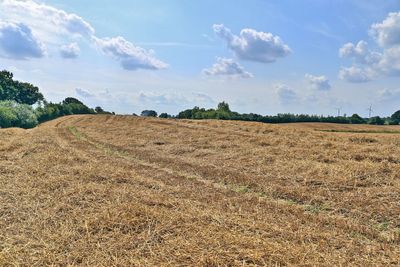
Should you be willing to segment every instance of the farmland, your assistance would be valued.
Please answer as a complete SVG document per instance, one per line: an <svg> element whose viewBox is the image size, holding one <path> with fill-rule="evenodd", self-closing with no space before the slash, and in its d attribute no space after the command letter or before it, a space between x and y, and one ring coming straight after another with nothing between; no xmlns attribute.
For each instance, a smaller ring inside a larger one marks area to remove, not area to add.
<svg viewBox="0 0 400 267"><path fill-rule="evenodd" d="M0 265L19 266L70 265L105 266L229 266L344 265L400 265L400 126L343 125L310 123L273 125L260 123L207 120L201 121L145 118L129 116L84 115L59 118L29 130L13 129L0 129Z"/></svg>

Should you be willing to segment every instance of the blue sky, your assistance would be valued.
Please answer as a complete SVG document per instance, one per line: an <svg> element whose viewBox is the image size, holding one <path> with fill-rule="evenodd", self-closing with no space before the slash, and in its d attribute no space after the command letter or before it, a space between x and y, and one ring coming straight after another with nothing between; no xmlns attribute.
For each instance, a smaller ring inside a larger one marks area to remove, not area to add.
<svg viewBox="0 0 400 267"><path fill-rule="evenodd" d="M400 2L396 0L334 0L301 0L197 1L182 0L114 1L48 0L42 1L0 0L0 67L14 72L16 78L38 85L50 101L59 101L68 96L77 97L92 106L100 105L106 109L126 114L148 109L175 114L182 109L196 106L213 107L221 100L229 101L232 109L241 112L255 112L263 114L274 114L282 112L324 114L335 114L338 107L346 114L358 113L366 117L368 106L373 105L375 115L389 115L400 108Z"/></svg>

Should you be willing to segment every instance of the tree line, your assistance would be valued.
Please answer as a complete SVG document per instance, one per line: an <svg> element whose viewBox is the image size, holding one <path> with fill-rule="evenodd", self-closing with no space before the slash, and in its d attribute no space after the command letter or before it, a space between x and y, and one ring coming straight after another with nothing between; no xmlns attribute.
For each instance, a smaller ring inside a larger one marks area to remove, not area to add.
<svg viewBox="0 0 400 267"><path fill-rule="evenodd" d="M246 114L242 114L230 110L229 104L225 102L218 103L217 109L208 109L196 107L182 111L176 116L172 116L163 112L159 117L164 118L189 119L193 119L197 120L206 119L234 120L245 121L250 121L268 123L285 123L308 122L341 123L339 124L361 124L384 125L386 124L391 125L396 125L400 124L400 110L394 113L391 117L383 118L377 116L369 118L363 118L357 114L353 114L352 116L323 116L319 115L293 114L288 113L273 115L261 115L252 113ZM155 117L157 116L157 112L147 110L142 112L142 116L150 116Z"/></svg>
<svg viewBox="0 0 400 267"><path fill-rule="evenodd" d="M12 127L31 128L36 126L41 123L63 116L77 114L114 114L116 113L104 111L101 107L90 108L76 98L68 97L59 103L47 102L39 88L29 83L21 82L15 80L11 72L5 70L0 72L0 128ZM234 120L270 123L318 122L353 124L396 125L400 124L400 110L395 112L391 117L383 118L377 116L370 118L364 118L356 114L349 116L324 116L301 114L292 114L288 113L273 115L261 115L252 113L244 114L236 112L230 110L229 104L221 101L215 109L208 109L196 107L179 112L175 117L165 112L160 114L153 110L144 110L140 115L146 117L174 118L179 119L193 119L197 120L206 119Z"/></svg>
<svg viewBox="0 0 400 267"><path fill-rule="evenodd" d="M5 70L0 72L0 128L14 127L27 128L31 128L36 126L40 123L54 119L65 115L82 114L112 114L109 112L104 111L101 107L97 107L94 109L88 107L76 98L69 97L58 103L47 102L42 93L40 93L39 88L29 83L26 83L15 80L11 72Z"/></svg>

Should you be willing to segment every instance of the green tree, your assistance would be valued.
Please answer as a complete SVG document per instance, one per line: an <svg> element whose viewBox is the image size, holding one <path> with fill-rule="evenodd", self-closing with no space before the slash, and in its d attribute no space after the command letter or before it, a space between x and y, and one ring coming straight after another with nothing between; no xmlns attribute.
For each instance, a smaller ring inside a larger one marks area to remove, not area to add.
<svg viewBox="0 0 400 267"><path fill-rule="evenodd" d="M353 114L350 118L350 122L353 124L361 124L365 123L365 121L362 117L357 114Z"/></svg>
<svg viewBox="0 0 400 267"><path fill-rule="evenodd" d="M157 117L157 115L158 115L156 111L152 110L144 110L141 112L141 116L146 117Z"/></svg>
<svg viewBox="0 0 400 267"><path fill-rule="evenodd" d="M64 99L62 103L62 104L66 105L67 104L75 104L84 105L81 101L75 98L71 97L68 97Z"/></svg>
<svg viewBox="0 0 400 267"><path fill-rule="evenodd" d="M15 122L17 121L17 117L15 113L10 108L3 106L1 106L1 101L0 103L0 128L6 128L14 126Z"/></svg>
<svg viewBox="0 0 400 267"><path fill-rule="evenodd" d="M172 116L167 113L161 113L159 116L159 118L171 118Z"/></svg>
<svg viewBox="0 0 400 267"><path fill-rule="evenodd" d="M223 101L224 102L219 103L217 109L218 111L231 112L230 109L229 104Z"/></svg>
<svg viewBox="0 0 400 267"><path fill-rule="evenodd" d="M4 70L0 72L0 100L13 100L19 103L24 104L32 105L36 103L44 100L43 95L39 92L39 88L29 83L26 83L13 80L13 74L8 71Z"/></svg>
<svg viewBox="0 0 400 267"><path fill-rule="evenodd" d="M394 124L400 124L400 110L398 111L396 111L393 115L392 113L391 120L393 123Z"/></svg>
<svg viewBox="0 0 400 267"><path fill-rule="evenodd" d="M9 101L0 101L0 127L13 127L30 128L34 127L38 124L37 115L33 109L30 105L17 103L18 102L7 100Z"/></svg>
<svg viewBox="0 0 400 267"><path fill-rule="evenodd" d="M44 101L44 96L39 92L39 88L29 83L27 83L15 82L17 90L16 93L15 98L14 100L19 103L24 104L32 105L40 101Z"/></svg>
<svg viewBox="0 0 400 267"><path fill-rule="evenodd" d="M95 108L95 112L99 114L105 113L104 109L99 106L98 106L96 107Z"/></svg>
<svg viewBox="0 0 400 267"><path fill-rule="evenodd" d="M368 122L368 124L377 125L383 125L385 124L385 120L378 116L376 116L371 118L370 118Z"/></svg>

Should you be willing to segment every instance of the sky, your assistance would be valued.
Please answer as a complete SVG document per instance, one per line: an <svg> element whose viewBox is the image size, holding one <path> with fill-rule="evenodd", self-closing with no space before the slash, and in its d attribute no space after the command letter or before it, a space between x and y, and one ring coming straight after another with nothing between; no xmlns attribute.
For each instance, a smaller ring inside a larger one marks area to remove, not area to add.
<svg viewBox="0 0 400 267"><path fill-rule="evenodd" d="M211 108L226 100L233 110L243 113L275 114L280 113L304 113L322 115L353 114L368 115L368 108L372 106L374 115L387 116L400 109L400 1L396 0L231 0L146 0L95 0L0 0L0 68L12 71L16 79L37 85L49 101L58 102L69 96L75 97L92 107L98 106L122 114L140 113L144 108L174 114L182 110L196 106Z"/></svg>

